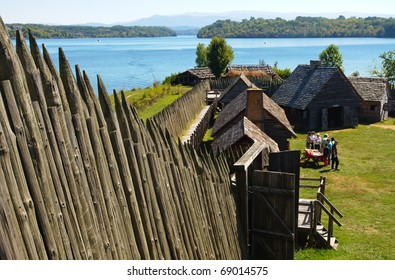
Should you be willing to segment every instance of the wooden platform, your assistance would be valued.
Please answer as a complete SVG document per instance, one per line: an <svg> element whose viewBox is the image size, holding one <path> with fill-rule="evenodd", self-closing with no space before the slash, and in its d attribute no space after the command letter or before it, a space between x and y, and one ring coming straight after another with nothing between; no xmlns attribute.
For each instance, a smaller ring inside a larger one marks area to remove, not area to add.
<svg viewBox="0 0 395 280"><path fill-rule="evenodd" d="M311 208L312 206L306 204L310 204L314 201L313 200L305 199L300 199L299 201L299 205L298 224L298 230L303 231L310 231L311 227L311 213L312 209Z"/></svg>

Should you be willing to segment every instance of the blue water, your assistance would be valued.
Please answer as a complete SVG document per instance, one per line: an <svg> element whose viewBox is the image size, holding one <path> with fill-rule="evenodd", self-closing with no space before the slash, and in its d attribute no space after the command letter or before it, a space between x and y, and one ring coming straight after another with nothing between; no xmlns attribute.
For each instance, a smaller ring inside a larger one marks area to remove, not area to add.
<svg viewBox="0 0 395 280"><path fill-rule="evenodd" d="M122 38L88 39L58 39L38 40L39 45L44 43L52 56L54 61L58 66L58 48L62 47L72 67L77 63L82 70L86 70L94 85L96 85L96 75L100 74L108 90L140 88L152 85L156 81L161 81L170 74L184 71L195 66L195 51L198 43L209 44L210 39L200 39L193 36L180 36L164 38ZM227 39L228 44L232 46L235 54L235 58L232 64L258 64L260 60L264 60L266 64L273 65L277 60L279 68L288 68L292 70L299 64L308 64L311 59L318 59L319 53L332 43L338 46L343 56L343 65L347 76L358 70L362 76L367 76L375 64L379 65L379 55L390 50L395 50L395 39L359 38L311 38L307 39Z"/></svg>

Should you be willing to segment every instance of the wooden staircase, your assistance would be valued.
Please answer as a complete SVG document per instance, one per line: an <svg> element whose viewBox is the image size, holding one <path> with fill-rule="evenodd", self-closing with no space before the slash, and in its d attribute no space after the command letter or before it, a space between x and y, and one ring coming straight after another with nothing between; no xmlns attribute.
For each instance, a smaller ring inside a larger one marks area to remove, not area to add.
<svg viewBox="0 0 395 280"><path fill-rule="evenodd" d="M323 225L319 224L316 226L315 235L316 235L315 238L316 242L319 242L321 246L322 246L334 249L336 250L339 244L338 240L334 236L330 236L329 243L328 240L328 236L329 232L328 231Z"/></svg>
<svg viewBox="0 0 395 280"><path fill-rule="evenodd" d="M337 249L339 242L333 235L333 223L337 224L338 226L342 226L335 214L342 219L343 216L324 195L325 189L325 177L321 177L320 179L303 179L301 180L320 181L320 186L302 185L301 183L300 188L305 187L312 188L314 187L318 188L316 199L299 199L298 228L298 232L302 237L306 236L306 243L308 247L320 247ZM321 218L323 213L327 215L327 226L325 227Z"/></svg>

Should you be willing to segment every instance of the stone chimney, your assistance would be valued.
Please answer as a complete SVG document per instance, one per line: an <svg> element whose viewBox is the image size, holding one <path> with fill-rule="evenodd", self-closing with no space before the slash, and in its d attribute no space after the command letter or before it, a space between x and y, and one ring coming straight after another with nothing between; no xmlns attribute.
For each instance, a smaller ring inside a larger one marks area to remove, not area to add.
<svg viewBox="0 0 395 280"><path fill-rule="evenodd" d="M310 68L313 69L314 69L318 67L322 66L322 62L319 60L310 60Z"/></svg>
<svg viewBox="0 0 395 280"><path fill-rule="evenodd" d="M263 131L264 127L264 118L263 97L263 90L259 88L249 88L251 89L247 89L247 95L246 116L247 118Z"/></svg>

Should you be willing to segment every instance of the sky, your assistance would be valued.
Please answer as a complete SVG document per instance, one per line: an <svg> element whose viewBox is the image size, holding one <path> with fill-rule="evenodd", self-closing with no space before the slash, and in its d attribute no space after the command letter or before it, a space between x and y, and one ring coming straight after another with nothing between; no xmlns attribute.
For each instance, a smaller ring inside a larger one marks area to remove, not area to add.
<svg viewBox="0 0 395 280"><path fill-rule="evenodd" d="M251 11L278 12L280 18L282 13L298 13L302 15L306 13L312 13L317 14L331 12L336 12L340 14L345 11L368 14L372 16L386 14L395 17L395 0L359 0L355 1L343 0L247 0L240 1L228 0L197 0L193 1L183 0L60 0L1 0L0 15L5 23L21 23L70 24L99 23L107 24L131 21L155 15L171 15L189 13L219 13L233 11Z"/></svg>

